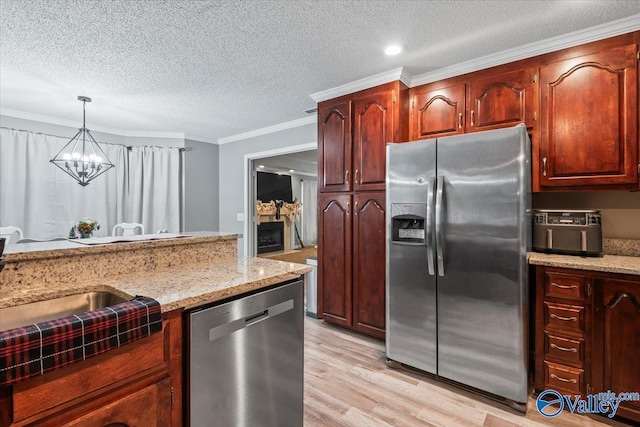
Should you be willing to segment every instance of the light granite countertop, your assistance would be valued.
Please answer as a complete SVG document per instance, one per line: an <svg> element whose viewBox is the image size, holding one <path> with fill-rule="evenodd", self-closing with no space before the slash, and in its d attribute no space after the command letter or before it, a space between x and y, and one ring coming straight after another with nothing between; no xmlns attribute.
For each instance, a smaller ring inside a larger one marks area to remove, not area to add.
<svg viewBox="0 0 640 427"><path fill-rule="evenodd" d="M5 246L4 257L5 262L9 262L45 258L60 258L80 255L122 251L131 248L154 248L166 246L173 246L186 245L201 242L209 242L217 240L237 240L238 235L233 233L209 232L177 233L185 237L156 240L147 240L127 242L126 241L93 245L83 245L80 239L56 241L9 244ZM144 238L143 234L135 237Z"/></svg>
<svg viewBox="0 0 640 427"><path fill-rule="evenodd" d="M187 264L182 268L157 271L146 271L117 276L111 279L103 278L84 284L61 284L54 287L44 287L38 291L17 289L9 295L0 296L0 308L75 294L94 291L107 291L125 298L132 298L138 294L156 299L161 304L163 313L178 309L187 309L246 293L285 281L298 278L311 270L310 266L260 258L238 257L220 258L212 263Z"/></svg>
<svg viewBox="0 0 640 427"><path fill-rule="evenodd" d="M185 237L156 240L94 245L85 245L67 241L43 242L8 245L4 257L6 264L4 271L0 273L0 308L94 291L107 291L128 299L138 295L154 298L160 303L163 312L179 309L187 309L243 294L300 277L311 270L311 266L262 258L242 257L237 256L237 233L197 232Z"/></svg>
<svg viewBox="0 0 640 427"><path fill-rule="evenodd" d="M640 257L631 256L605 255L602 257L587 257L564 255L549 254L534 252L529 252L527 257L530 264L555 267L597 271L637 275L640 275Z"/></svg>
<svg viewBox="0 0 640 427"><path fill-rule="evenodd" d="M238 257L218 260L214 263L189 264L183 269L160 272L145 272L119 277L111 281L104 281L102 285L112 288L129 296L142 295L156 299L161 304L163 312L178 309L187 309L256 290L285 281L298 278L311 270L311 266L267 259L247 257Z"/></svg>

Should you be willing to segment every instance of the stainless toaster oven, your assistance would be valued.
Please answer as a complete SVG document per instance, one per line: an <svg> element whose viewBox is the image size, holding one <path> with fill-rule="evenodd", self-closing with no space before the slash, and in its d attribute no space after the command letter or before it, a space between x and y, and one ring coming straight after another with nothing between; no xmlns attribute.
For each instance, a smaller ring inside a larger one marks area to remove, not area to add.
<svg viewBox="0 0 640 427"><path fill-rule="evenodd" d="M533 213L533 237L532 241L533 251L586 256L602 256L602 242L601 219L600 211L592 210L543 210L535 209Z"/></svg>

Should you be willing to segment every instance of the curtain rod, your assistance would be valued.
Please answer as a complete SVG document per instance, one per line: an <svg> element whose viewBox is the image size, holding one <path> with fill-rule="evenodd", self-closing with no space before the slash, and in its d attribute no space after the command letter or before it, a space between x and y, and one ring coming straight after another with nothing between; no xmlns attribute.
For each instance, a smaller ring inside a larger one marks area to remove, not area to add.
<svg viewBox="0 0 640 427"><path fill-rule="evenodd" d="M67 136L62 136L33 131L22 129L17 129L4 126L0 126L0 128L22 132L29 132L34 134L38 134L48 136L52 136L58 138L69 140L70 138ZM116 145L125 146L130 152L133 146L126 146L124 144L107 142L97 142L100 144ZM193 147L181 147L177 149L181 152L188 151L192 151ZM174 146L169 148L175 148ZM168 148L166 147L160 147L163 148Z"/></svg>
<svg viewBox="0 0 640 427"><path fill-rule="evenodd" d="M178 148L180 152L191 151L192 151L193 148L192 147L188 147L184 148L185 147L182 147ZM134 146L126 146L127 150L130 151L131 151ZM158 147L161 148L176 148L174 147Z"/></svg>

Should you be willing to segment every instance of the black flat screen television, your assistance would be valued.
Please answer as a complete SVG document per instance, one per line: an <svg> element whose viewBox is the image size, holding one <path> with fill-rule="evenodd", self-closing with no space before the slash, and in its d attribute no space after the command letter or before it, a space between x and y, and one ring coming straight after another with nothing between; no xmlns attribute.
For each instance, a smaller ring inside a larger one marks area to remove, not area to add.
<svg viewBox="0 0 640 427"><path fill-rule="evenodd" d="M287 175L281 175L265 172L257 172L257 199L263 202L269 202L273 200L281 200L289 203L293 203L291 179L291 176Z"/></svg>

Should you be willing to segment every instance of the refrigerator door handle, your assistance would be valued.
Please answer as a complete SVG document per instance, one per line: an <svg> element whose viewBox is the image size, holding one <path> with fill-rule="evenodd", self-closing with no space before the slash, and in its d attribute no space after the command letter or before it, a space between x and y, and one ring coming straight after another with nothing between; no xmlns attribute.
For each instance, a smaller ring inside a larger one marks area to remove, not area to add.
<svg viewBox="0 0 640 427"><path fill-rule="evenodd" d="M433 243L434 199L434 194L436 181L436 177L431 177L428 182L427 199L426 226L426 239L427 255L428 273L431 277L435 275L434 250Z"/></svg>
<svg viewBox="0 0 640 427"><path fill-rule="evenodd" d="M436 250L438 270L438 276L445 276L444 263L444 243L442 238L443 212L444 177L440 175L437 179L437 184L435 208L435 218Z"/></svg>

